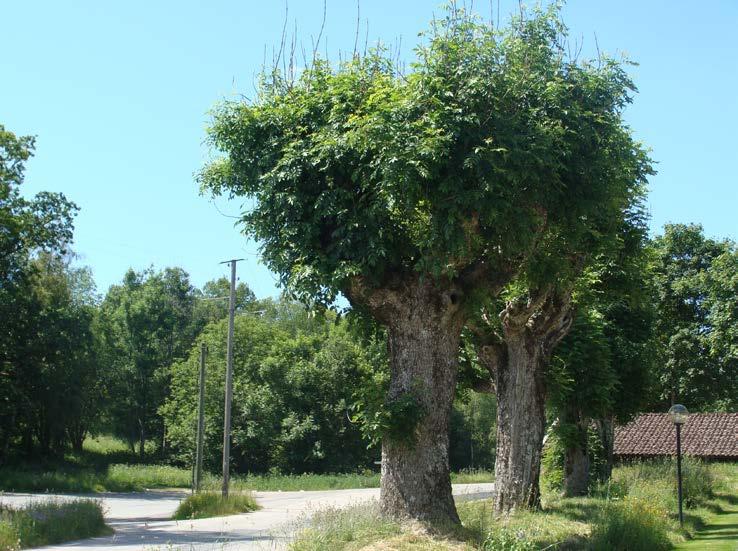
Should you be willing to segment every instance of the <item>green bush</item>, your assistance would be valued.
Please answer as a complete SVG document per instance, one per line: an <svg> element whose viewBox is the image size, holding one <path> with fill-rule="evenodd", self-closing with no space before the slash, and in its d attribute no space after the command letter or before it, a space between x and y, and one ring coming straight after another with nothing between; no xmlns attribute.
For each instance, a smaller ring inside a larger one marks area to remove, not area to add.
<svg viewBox="0 0 738 551"><path fill-rule="evenodd" d="M237 514L249 512L259 509L251 493L232 493L225 499L220 493L214 492L203 492L191 495L181 502L173 516L173 520L180 520L204 518Z"/></svg>
<svg viewBox="0 0 738 551"><path fill-rule="evenodd" d="M658 504L639 498L629 497L621 501L610 501L603 509L593 526L591 539L591 546L594 551L626 550L631 551L657 551L670 549L671 545L668 535L669 520L667 511Z"/></svg>
<svg viewBox="0 0 738 551"><path fill-rule="evenodd" d="M558 435L553 432L548 439L543 449L541 461L541 477L540 482L542 490L552 492L559 492L563 489L564 483L564 448Z"/></svg>
<svg viewBox="0 0 738 551"><path fill-rule="evenodd" d="M0 550L4 551L41 546L97 536L110 533L110 529L105 525L102 505L99 501L79 499L71 501L49 501L31 504L21 509L5 507L0 508Z"/></svg>

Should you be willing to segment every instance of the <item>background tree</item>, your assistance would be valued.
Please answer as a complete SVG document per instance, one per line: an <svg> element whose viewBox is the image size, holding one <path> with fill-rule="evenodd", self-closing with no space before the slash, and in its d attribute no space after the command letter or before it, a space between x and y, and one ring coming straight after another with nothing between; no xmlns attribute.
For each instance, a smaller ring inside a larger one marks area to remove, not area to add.
<svg viewBox="0 0 738 551"><path fill-rule="evenodd" d="M654 274L657 297L655 348L658 358L656 365L658 382L651 406L656 411L665 410L672 403L681 402L694 411L722 410L735 404L735 369L730 369L735 357L735 332L731 323L734 318L734 272L731 272L736 249L734 243L706 238L700 225L669 224L665 226L663 235L653 240L654 262Z"/></svg>
<svg viewBox="0 0 738 551"><path fill-rule="evenodd" d="M34 257L42 251L61 255L71 239L73 228L72 221L77 208L61 194L42 192L31 199L23 198L19 190L24 181L25 162L33 155L34 137L18 137L0 124L0 317L3 321L3 329L0 333L0 463L6 458L15 440L22 432L28 452L34 446L34 427L31 418L36 398L29 390L27 383L39 369L39 355L30 352L35 336L44 331L40 325L41 306L38 302L38 288L33 278L43 266L33 263ZM52 354L54 350L42 350L40 354Z"/></svg>
<svg viewBox="0 0 738 551"><path fill-rule="evenodd" d="M337 65L317 59L294 80L274 70L265 74L254 102L226 102L216 112L209 134L212 144L226 155L203 170L200 180L205 191L255 198L255 207L243 216L245 231L260 242L263 259L293 293L306 300L329 305L339 292L388 328L391 374L388 402L414 402L414 429L408 438L384 437L381 506L389 514L426 519L439 517L458 522L450 487L447 433L455 386L461 329L479 295L495 295L515 274L549 225L576 232L581 222L610 202L619 166L611 163L613 147L617 152L632 143L619 115L632 86L618 63L604 60L598 67L567 59L562 42L565 31L555 8L515 22L500 32L452 7L427 33L409 73L401 75L389 52L381 48Z"/></svg>
<svg viewBox="0 0 738 551"><path fill-rule="evenodd" d="M145 442L154 435L161 446L165 444L164 424L158 412L168 392L169 379L168 366L186 355L197 333L197 327L193 327L195 291L190 283L188 274L179 268L168 268L160 272L146 271L139 273L129 270L120 285L111 287L101 305L99 330L104 351L105 377L110 427L116 434L126 439L132 447L138 441L141 457L145 452Z"/></svg>
<svg viewBox="0 0 738 551"><path fill-rule="evenodd" d="M708 317L712 330L707 336L711 359L715 364L715 377L719 382L719 390L706 408L722 411L733 412L738 411L738 250L731 242L728 249L714 260L706 275L707 294L706 303L709 313Z"/></svg>
<svg viewBox="0 0 738 551"><path fill-rule="evenodd" d="M196 299L193 324L195 332L199 332L210 322L227 318L230 292L230 282L225 276L217 279L206 282L202 289L196 291ZM256 300L255 295L245 283L239 282L236 287L236 298L235 309L238 314L249 310Z"/></svg>
<svg viewBox="0 0 738 551"><path fill-rule="evenodd" d="M312 472L343 472L370 467L378 451L369 449L362 437L361 427L350 419L349 410L357 392L371 384L376 362L386 362L378 343L367 347L350 333L345 322L310 317L303 307L282 299L273 311L280 311L287 315L256 315L247 312L237 316L235 327L232 467L238 472L266 472L270 470L293 473ZM193 348L187 359L172 366L172 392L162 408L173 450L178 461L190 465L194 448L194 431L197 415L197 402L191 398L197 395L199 345ZM199 340L208 346L206 393L206 464L215 469L219 465L224 391L226 320L206 326Z"/></svg>

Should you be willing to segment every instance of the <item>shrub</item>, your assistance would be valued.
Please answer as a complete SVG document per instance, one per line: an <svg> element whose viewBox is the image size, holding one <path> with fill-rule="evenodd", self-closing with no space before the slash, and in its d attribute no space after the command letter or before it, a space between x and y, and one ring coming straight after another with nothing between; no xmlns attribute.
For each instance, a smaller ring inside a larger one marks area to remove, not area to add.
<svg viewBox="0 0 738 551"><path fill-rule="evenodd" d="M595 522L592 531L591 546L594 551L607 551L615 549L633 551L657 551L670 549L671 545L668 535L668 527L669 523L667 511L657 504L642 499L628 496L623 501L611 501L603 509L601 514Z"/></svg>
<svg viewBox="0 0 738 551"><path fill-rule="evenodd" d="M543 449L541 464L541 486L544 491L555 492L559 492L563 489L564 481L564 448L559 437L556 433L552 433L549 437Z"/></svg>
<svg viewBox="0 0 738 551"><path fill-rule="evenodd" d="M220 493L212 492L203 492L191 495L181 502L173 516L173 520L180 520L204 518L229 515L249 512L258 509L258 507L251 493L232 493L225 499Z"/></svg>

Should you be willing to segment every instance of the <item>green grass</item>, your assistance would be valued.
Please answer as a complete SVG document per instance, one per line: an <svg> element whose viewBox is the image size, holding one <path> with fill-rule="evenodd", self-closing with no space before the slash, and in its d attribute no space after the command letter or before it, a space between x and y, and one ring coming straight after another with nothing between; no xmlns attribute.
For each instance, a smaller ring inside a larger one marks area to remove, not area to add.
<svg viewBox="0 0 738 551"><path fill-rule="evenodd" d="M250 512L259 509L251 493L235 493L231 492L227 498L223 498L221 494L216 492L202 492L189 496L180 503L172 518L175 520L181 520L205 518Z"/></svg>
<svg viewBox="0 0 738 551"><path fill-rule="evenodd" d="M18 509L0 506L0 551L8 551L59 543L113 533L111 529L105 525L102 505L96 500L76 500L66 502L52 501L37 503Z"/></svg>
<svg viewBox="0 0 738 551"><path fill-rule="evenodd" d="M685 487L691 488L690 508L686 512L686 525L683 531L677 522L673 465L668 462L624 465L615 469L611 484L601 488L591 496L582 498L563 498L553 495L545 495L543 511L534 512L520 511L506 517L494 517L491 501L466 502L457 505L463 528L434 527L428 532L381 517L376 504L368 504L341 510L327 510L314 517L308 528L300 532L291 546L292 551L315 551L329 549L336 551L418 551L429 549L444 551L530 551L544 549L595 551L604 550L654 551L673 549L736 551L738 547L738 465L719 465L690 462L685 478Z"/></svg>
<svg viewBox="0 0 738 551"><path fill-rule="evenodd" d="M715 467L725 484L717 490L715 499L694 511L687 511L687 519L695 526L691 533L691 539L676 544L675 548L679 551L736 551L738 547L738 464L723 464ZM695 523L695 512L698 521Z"/></svg>
<svg viewBox="0 0 738 551"><path fill-rule="evenodd" d="M0 491L55 492L64 493L79 492L100 492L109 491L118 492L141 491L154 488L185 488L190 486L190 474L188 470L162 465L135 465L113 464L101 471L93 469L63 468L41 471L30 469L5 468L0 470Z"/></svg>
<svg viewBox="0 0 738 551"><path fill-rule="evenodd" d="M86 439L82 454L69 454L61 461L0 468L0 491L56 492L61 493L87 492L91 493L109 491L118 492L141 491L148 489L175 488L190 488L192 475L190 469L163 465L141 463L139 458L122 441L107 436ZM231 480L233 491L285 491L347 489L379 487L380 474L368 470L360 473L285 475L279 474L247 475L234 474ZM467 471L451 475L454 483L467 483L490 482L494 479L490 471ZM202 485L206 490L218 490L221 482L218 476L206 474Z"/></svg>

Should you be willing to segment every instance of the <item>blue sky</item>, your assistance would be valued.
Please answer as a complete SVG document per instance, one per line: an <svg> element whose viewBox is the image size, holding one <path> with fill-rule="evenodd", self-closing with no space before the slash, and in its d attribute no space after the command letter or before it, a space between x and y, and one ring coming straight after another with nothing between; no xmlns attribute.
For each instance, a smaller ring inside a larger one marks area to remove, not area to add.
<svg viewBox="0 0 738 551"><path fill-rule="evenodd" d="M15 133L38 135L36 158L29 163L25 191L29 195L41 190L62 191L80 206L74 248L92 268L101 293L120 280L127 267L182 265L196 285L227 272L218 262L233 257L246 257L238 272L260 297L277 294L274 277L258 261L256 244L246 241L232 224L241 204L199 196L193 175L209 156L203 142L210 108L220 99L253 92L253 83L264 58L279 42L286 9L283 1L129 1L123 2L30 0L2 3L0 14L4 53L0 62L0 122ZM738 1L708 0L699 3L685 0L570 0L563 11L573 39L584 40L584 55L595 52L595 32L601 51L625 53L640 65L630 71L640 91L626 116L639 139L650 146L660 174L652 178L648 203L655 233L667 222L700 222L710 236L738 239L738 137ZM367 20L369 41L401 42L403 55L409 60L418 34L438 9L439 0L361 0L362 37ZM324 35L330 55L353 49L356 24L356 2L328 0ZM323 0L291 0L287 21L307 46L320 29ZM517 2L502 0L503 17L517 9ZM477 0L474 9L488 16L490 2Z"/></svg>

